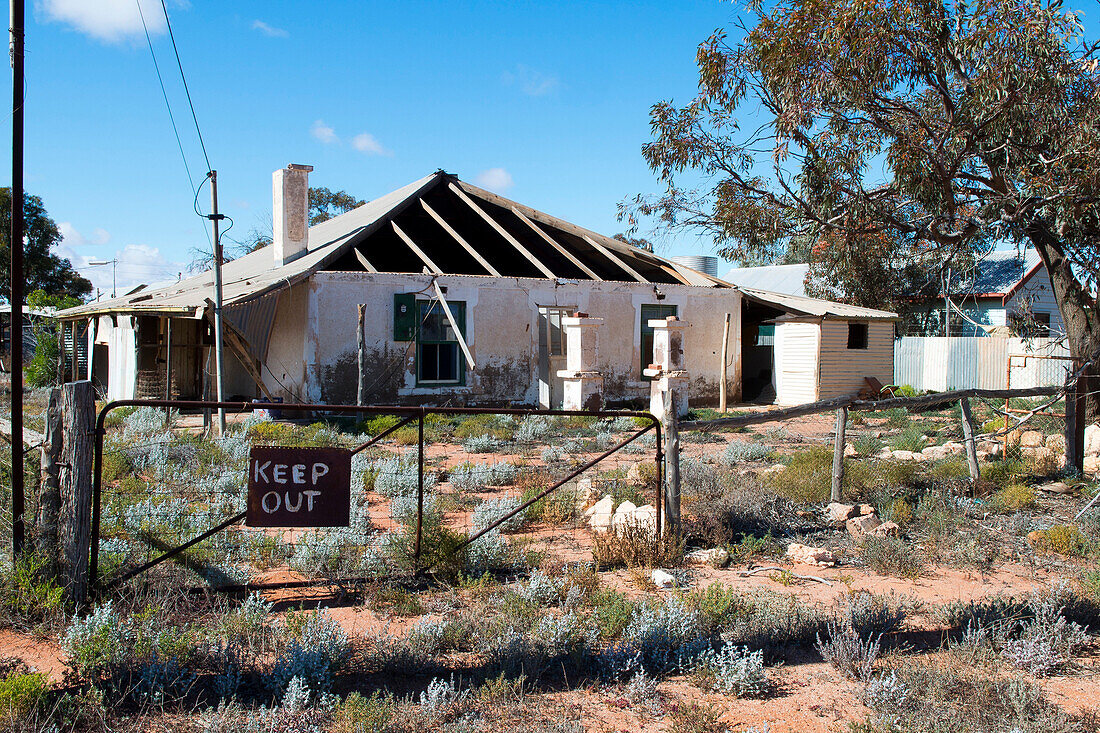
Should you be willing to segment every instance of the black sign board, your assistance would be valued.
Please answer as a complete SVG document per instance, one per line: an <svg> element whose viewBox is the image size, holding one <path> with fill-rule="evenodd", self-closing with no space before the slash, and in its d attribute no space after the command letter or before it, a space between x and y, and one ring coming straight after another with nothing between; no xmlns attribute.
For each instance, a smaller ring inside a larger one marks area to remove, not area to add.
<svg viewBox="0 0 1100 733"><path fill-rule="evenodd" d="M248 490L247 525L253 527L331 527L348 526L350 517L350 494L351 454L348 450L335 448L301 448L256 446L251 448L248 469Z"/></svg>

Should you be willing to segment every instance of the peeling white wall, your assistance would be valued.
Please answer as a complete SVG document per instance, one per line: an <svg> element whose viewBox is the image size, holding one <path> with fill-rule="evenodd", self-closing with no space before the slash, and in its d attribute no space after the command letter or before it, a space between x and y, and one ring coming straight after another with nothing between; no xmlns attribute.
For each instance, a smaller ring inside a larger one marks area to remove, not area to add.
<svg viewBox="0 0 1100 733"><path fill-rule="evenodd" d="M538 306L570 306L606 321L599 329L599 364L605 375L605 394L609 400L647 399L650 384L641 378L640 305L657 303L677 305L680 318L690 324L685 337L686 366L691 378L691 396L702 404L717 401L720 366L720 347L725 313L733 314L729 357L740 352L740 293L736 290L677 285L659 285L666 298L657 301L653 284L461 276L439 276L449 302L466 302L466 338L477 365L462 386L417 386L415 376L415 343L393 341L393 295L421 291L421 299L431 298L431 276L385 273L319 272L310 278L303 314L295 297L279 304L278 328L298 322L305 336L301 351L306 370L300 383L304 397L319 401L354 400L357 378L357 303L367 303L367 349L371 357L368 379L372 402L407 401L433 401L446 394L470 402L506 402L538 404ZM732 367L727 377L731 394L735 394L741 375ZM272 353L280 354L292 351L290 340L276 349L273 338Z"/></svg>
<svg viewBox="0 0 1100 733"><path fill-rule="evenodd" d="M100 316L97 320L95 335L95 343L108 345L108 371L107 400L133 399L135 393L137 364L137 336L134 318L127 316Z"/></svg>

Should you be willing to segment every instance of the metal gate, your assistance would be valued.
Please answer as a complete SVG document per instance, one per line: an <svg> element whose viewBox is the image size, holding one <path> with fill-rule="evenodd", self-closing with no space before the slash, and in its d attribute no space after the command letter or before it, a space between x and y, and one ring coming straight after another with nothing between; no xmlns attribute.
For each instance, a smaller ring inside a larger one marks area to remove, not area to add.
<svg viewBox="0 0 1100 733"><path fill-rule="evenodd" d="M422 574L455 557L500 550L502 532L512 532L531 516L558 518L569 515L574 535L583 527L577 509L582 488L589 500L603 491L638 493L642 474L656 513L655 541L662 529L662 435L659 420L647 412L215 402L164 400L124 400L107 403L96 419L90 570L92 586L105 589L173 560L217 588L235 590L365 581L387 574ZM242 455L256 444L309 446L311 441L320 447L338 445L350 453L360 504L353 498L351 525L328 532L245 528L244 488L240 473ZM248 414L224 436L205 438L199 434L200 425L167 427L186 410L192 420L219 408L235 415ZM404 542L404 564L368 563L380 531L387 542ZM326 418L312 425L257 419L263 412ZM275 564L288 557L286 546L293 547L296 566L310 578L280 572ZM324 549L354 555L354 561L326 564ZM252 567L267 566L260 574L249 577L241 565L251 552L257 560ZM550 505L566 486L574 490L573 498ZM641 470L645 453L653 457L652 468ZM331 426L339 420L351 429L340 432ZM624 461L609 470L595 470L618 460ZM224 551L227 559L220 565L212 560Z"/></svg>

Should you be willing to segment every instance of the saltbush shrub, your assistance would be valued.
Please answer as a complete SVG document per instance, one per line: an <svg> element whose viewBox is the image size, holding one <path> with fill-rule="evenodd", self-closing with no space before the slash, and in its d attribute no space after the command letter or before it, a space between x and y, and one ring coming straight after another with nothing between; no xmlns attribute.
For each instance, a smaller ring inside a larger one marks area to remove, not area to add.
<svg viewBox="0 0 1100 733"><path fill-rule="evenodd" d="M61 638L61 645L70 665L78 676L87 680L96 680L112 666L121 662L127 657L133 637L131 625L128 620L124 622L113 608L112 601L95 608L88 616L74 618L70 625Z"/></svg>
<svg viewBox="0 0 1100 733"><path fill-rule="evenodd" d="M727 643L717 650L707 649L700 655L698 670L714 690L735 697L757 697L766 694L771 687L764 665L762 650L752 651L745 647Z"/></svg>

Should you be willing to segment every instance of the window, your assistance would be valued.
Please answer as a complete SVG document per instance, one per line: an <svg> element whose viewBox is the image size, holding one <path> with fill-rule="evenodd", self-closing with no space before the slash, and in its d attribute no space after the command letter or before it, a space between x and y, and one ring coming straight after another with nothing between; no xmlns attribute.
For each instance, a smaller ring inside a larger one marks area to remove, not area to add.
<svg viewBox="0 0 1100 733"><path fill-rule="evenodd" d="M760 324L755 327L756 331L753 341L753 346L762 347L774 347L775 324Z"/></svg>
<svg viewBox="0 0 1100 733"><path fill-rule="evenodd" d="M419 321L416 337L416 364L418 384L449 384L460 385L465 383L465 363L456 334L441 304L434 301L417 301ZM465 302L448 301L452 313L464 337L465 335Z"/></svg>
<svg viewBox="0 0 1100 733"><path fill-rule="evenodd" d="M868 349L868 323L848 323L848 332L847 349Z"/></svg>
<svg viewBox="0 0 1100 733"><path fill-rule="evenodd" d="M1022 338L1045 337L1050 336L1050 326L1051 314L1047 312L1029 312L1021 310L1010 312L1007 317L1008 325L1014 334Z"/></svg>
<svg viewBox="0 0 1100 733"><path fill-rule="evenodd" d="M653 329L649 325L649 320L656 320L678 315L677 305L642 305L640 311L641 370L647 369L653 358ZM648 380L644 373L641 378Z"/></svg>
<svg viewBox="0 0 1100 733"><path fill-rule="evenodd" d="M555 357L566 356L566 342L562 326L562 319L577 309L570 307L541 307L546 319L547 352L549 356Z"/></svg>

